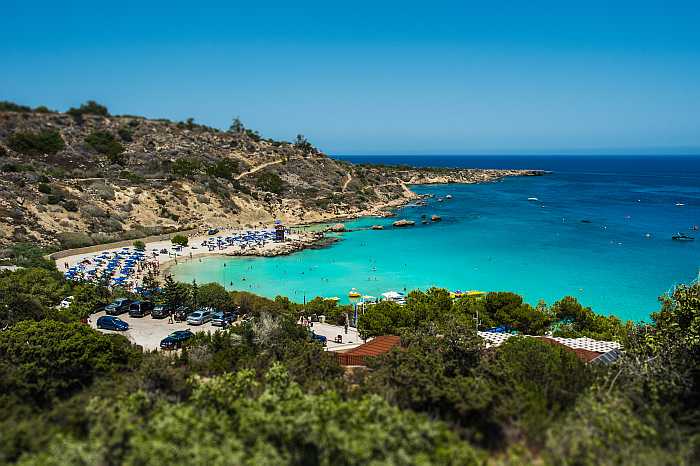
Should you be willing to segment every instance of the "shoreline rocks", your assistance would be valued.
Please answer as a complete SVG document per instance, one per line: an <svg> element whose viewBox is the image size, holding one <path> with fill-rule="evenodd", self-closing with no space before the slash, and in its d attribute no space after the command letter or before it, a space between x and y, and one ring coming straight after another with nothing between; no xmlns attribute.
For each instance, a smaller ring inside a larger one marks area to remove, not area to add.
<svg viewBox="0 0 700 466"><path fill-rule="evenodd" d="M415 225L415 221L404 219L403 219L393 222L393 226L396 227L406 227Z"/></svg>

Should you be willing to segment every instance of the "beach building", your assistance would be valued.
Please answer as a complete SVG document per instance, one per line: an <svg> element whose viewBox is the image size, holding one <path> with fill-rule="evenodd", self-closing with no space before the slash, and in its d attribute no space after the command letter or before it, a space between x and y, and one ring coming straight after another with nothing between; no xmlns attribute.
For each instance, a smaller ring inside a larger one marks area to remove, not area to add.
<svg viewBox="0 0 700 466"><path fill-rule="evenodd" d="M400 346L400 336L386 335L388 336L379 336L374 338L368 342L349 350L341 352L334 352L336 359L341 366L367 366L367 357L375 357L387 353L393 349Z"/></svg>
<svg viewBox="0 0 700 466"><path fill-rule="evenodd" d="M279 220L275 221L275 226L274 228L275 232L274 241L277 242L284 242L285 238L285 232L286 228L285 227L281 222L282 221Z"/></svg>
<svg viewBox="0 0 700 466"><path fill-rule="evenodd" d="M622 353L622 349L620 344L616 342L594 340L586 337L578 338L567 338L543 336L538 336L520 335L526 337L537 338L549 344L562 346L573 352L583 361L587 363L602 363L609 364L618 358ZM480 331L476 333L485 341L487 348L498 347L515 334L496 332Z"/></svg>

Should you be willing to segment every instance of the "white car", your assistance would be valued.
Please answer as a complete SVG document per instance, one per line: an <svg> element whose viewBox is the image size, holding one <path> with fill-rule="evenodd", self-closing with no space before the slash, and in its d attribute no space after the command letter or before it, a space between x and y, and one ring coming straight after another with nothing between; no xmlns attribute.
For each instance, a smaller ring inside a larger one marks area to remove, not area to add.
<svg viewBox="0 0 700 466"><path fill-rule="evenodd" d="M57 307L57 308L61 309L65 309L69 308L72 303L74 299L74 296L69 296L65 298L64 298Z"/></svg>

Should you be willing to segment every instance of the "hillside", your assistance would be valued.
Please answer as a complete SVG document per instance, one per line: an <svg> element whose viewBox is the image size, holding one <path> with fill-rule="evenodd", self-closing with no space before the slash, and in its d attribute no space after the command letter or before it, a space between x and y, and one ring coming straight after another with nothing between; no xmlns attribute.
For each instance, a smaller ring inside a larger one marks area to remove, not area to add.
<svg viewBox="0 0 700 466"><path fill-rule="evenodd" d="M299 224L379 212L415 197L405 184L488 181L504 176L536 173L523 171L419 169L404 167L359 166L329 158L301 137L294 143L273 141L239 125L226 132L187 121L152 120L135 116L111 116L105 107L91 102L66 113L51 112L44 108L32 109L8 103L0 104L0 244L28 241L68 248L182 230L216 227L261 226L279 218L290 224Z"/></svg>

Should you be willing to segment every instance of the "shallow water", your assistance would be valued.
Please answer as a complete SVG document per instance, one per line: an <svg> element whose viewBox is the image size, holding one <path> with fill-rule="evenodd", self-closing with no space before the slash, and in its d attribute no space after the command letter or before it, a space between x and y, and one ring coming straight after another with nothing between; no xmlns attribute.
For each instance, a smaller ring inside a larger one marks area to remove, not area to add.
<svg viewBox="0 0 700 466"><path fill-rule="evenodd" d="M500 182L480 185L418 186L413 190L434 195L427 207L407 207L399 211L399 217L416 220L416 226L397 230L389 225L394 219L361 219L345 224L352 229L362 229L374 224L385 224L384 231L361 230L343 234L341 241L325 249L304 251L290 256L273 258L234 258L212 257L181 264L172 270L177 280L202 282L217 281L232 289L243 289L267 296L285 295L300 302L315 296L338 296L346 303L348 290L355 286L364 294L377 295L391 289L399 290L437 286L453 289L508 290L520 293L533 305L542 298L549 303L570 294L598 312L636 320L646 319L658 306L657 297L677 283L696 279L700 262L700 231L697 241L684 243L669 239L678 230L694 235L688 228L700 223L700 159L685 157L564 157L444 157L432 158L382 158L381 162L409 163L415 165L522 167L555 170L550 176L509 178ZM422 215L442 215L442 222L420 225ZM437 199L451 193L453 199L438 203ZM527 201L528 197L537 197L539 202Z"/></svg>

